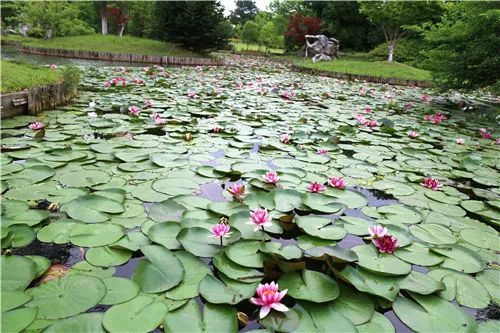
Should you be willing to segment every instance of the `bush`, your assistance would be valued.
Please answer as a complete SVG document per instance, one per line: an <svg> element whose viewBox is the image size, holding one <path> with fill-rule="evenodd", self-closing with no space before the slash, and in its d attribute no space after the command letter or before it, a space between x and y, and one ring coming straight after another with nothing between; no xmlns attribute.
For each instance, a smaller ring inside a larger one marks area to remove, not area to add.
<svg viewBox="0 0 500 333"><path fill-rule="evenodd" d="M422 61L423 61L423 57L421 53L425 48L425 44L423 40L405 38L401 40L397 45L396 51L394 55L394 60L398 62L407 63L418 68ZM388 47L386 42L384 42L375 47L374 49L369 52L370 56L375 60L383 61L387 60Z"/></svg>
<svg viewBox="0 0 500 333"><path fill-rule="evenodd" d="M57 31L57 36L71 36L86 35L93 34L95 33L94 29L89 26L84 22L79 20L76 20L72 21L65 21L61 22L61 24L59 28L59 31Z"/></svg>
<svg viewBox="0 0 500 333"><path fill-rule="evenodd" d="M46 30L40 27L33 27L28 30L28 35L29 37L40 38L44 38L46 33Z"/></svg>

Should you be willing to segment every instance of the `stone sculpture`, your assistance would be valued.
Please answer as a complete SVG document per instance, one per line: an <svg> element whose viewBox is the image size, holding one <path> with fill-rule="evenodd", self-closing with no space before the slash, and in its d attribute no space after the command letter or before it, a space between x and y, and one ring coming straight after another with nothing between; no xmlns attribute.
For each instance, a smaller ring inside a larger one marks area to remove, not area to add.
<svg viewBox="0 0 500 333"><path fill-rule="evenodd" d="M306 42L305 49L305 57L308 57L309 55L313 55L312 62L323 61L327 61L338 58L338 53L340 44L338 40L334 38L329 38L324 35L305 35Z"/></svg>

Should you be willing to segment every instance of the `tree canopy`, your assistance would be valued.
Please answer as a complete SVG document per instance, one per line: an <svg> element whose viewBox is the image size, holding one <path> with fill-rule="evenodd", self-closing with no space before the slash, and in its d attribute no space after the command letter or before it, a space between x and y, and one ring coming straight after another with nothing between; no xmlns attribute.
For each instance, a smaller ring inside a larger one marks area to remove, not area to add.
<svg viewBox="0 0 500 333"><path fill-rule="evenodd" d="M236 25L243 24L248 21L254 19L258 12L258 9L254 1L235 0L236 8L231 11L229 18L232 23Z"/></svg>

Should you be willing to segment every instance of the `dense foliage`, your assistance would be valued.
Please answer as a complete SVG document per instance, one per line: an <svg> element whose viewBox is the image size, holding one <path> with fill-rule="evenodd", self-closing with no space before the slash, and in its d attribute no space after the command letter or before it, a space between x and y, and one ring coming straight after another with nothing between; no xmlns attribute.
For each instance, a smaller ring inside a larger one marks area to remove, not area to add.
<svg viewBox="0 0 500 333"><path fill-rule="evenodd" d="M160 38L167 41L180 43L186 47L197 51L211 49L216 49L224 47L227 45L228 32L223 14L223 9L219 2L209 1L188 2L176 1L156 2L156 9L155 13L157 24L156 30Z"/></svg>
<svg viewBox="0 0 500 333"><path fill-rule="evenodd" d="M292 16L287 26L286 35L291 38L296 45L303 45L305 41L305 35L314 35L318 34L321 30L321 21L319 17L313 16L305 16L300 13L296 13L296 14Z"/></svg>
<svg viewBox="0 0 500 333"><path fill-rule="evenodd" d="M433 25L427 25L420 29L429 47L422 52L426 56L425 66L431 70L436 81L444 88L460 88L473 89L496 84L497 93L500 93L499 77L500 59L498 52L500 48L500 38L498 33L500 29L500 2L466 2L457 4L449 5L448 9L440 22Z"/></svg>
<svg viewBox="0 0 500 333"><path fill-rule="evenodd" d="M229 18L232 23L236 25L240 24L241 25L250 20L254 19L258 12L258 9L254 1L244 0L235 0L236 8L230 12Z"/></svg>

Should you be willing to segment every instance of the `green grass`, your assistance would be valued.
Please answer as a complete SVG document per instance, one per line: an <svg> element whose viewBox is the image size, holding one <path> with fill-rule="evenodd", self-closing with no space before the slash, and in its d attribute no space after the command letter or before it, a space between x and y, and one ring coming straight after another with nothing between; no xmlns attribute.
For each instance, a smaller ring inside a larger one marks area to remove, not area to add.
<svg viewBox="0 0 500 333"><path fill-rule="evenodd" d="M176 44L154 40L128 36L124 36L92 34L88 35L65 37L58 37L48 40L14 36L1 36L5 40L16 41L21 43L22 45L35 47L74 50L95 51L117 53L123 53L151 55L190 57L200 57L200 54L184 49Z"/></svg>
<svg viewBox="0 0 500 333"><path fill-rule="evenodd" d="M265 53L279 54L283 54L284 50L283 49L275 48L267 48L266 50L265 46L260 46L256 44L247 44L237 41L229 43L234 47L234 50L238 52L245 51L249 51Z"/></svg>
<svg viewBox="0 0 500 333"><path fill-rule="evenodd" d="M62 74L60 70L55 70L45 67L34 66L29 64L1 60L0 63L1 78L0 83L0 92L14 92L37 86L54 83L62 80Z"/></svg>
<svg viewBox="0 0 500 333"><path fill-rule="evenodd" d="M312 60L295 57L286 57L287 59L292 61L295 65L303 67L316 69L326 71L373 76L379 77L403 79L410 80L430 80L431 78L430 72L425 70L419 69L402 63L381 61L369 61L368 58L359 54L351 55L347 55L343 56L339 59L331 61L313 63Z"/></svg>

